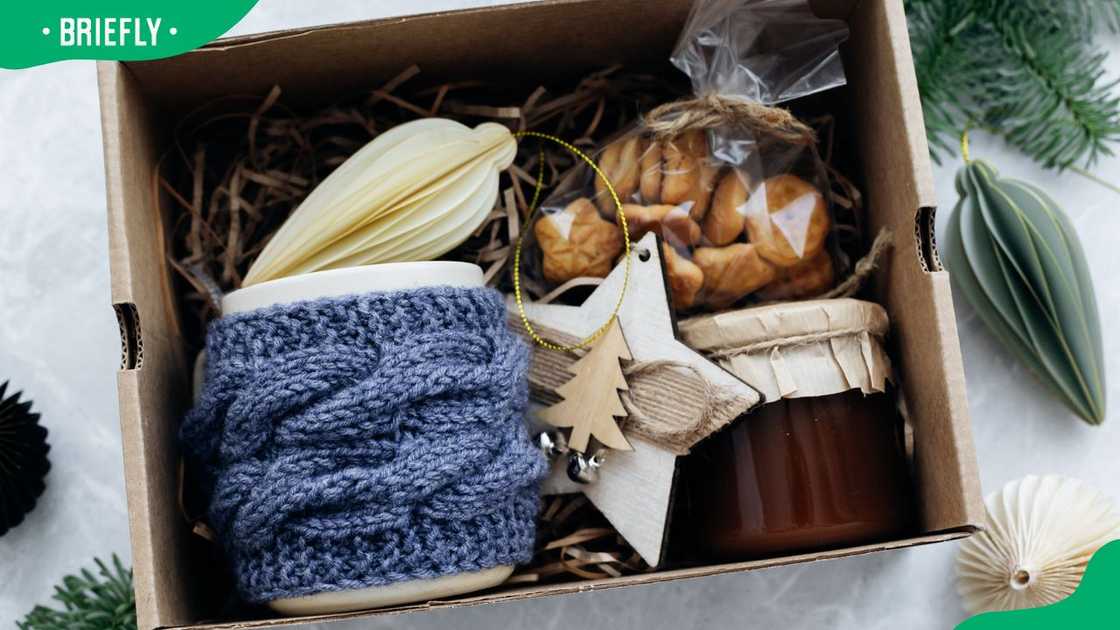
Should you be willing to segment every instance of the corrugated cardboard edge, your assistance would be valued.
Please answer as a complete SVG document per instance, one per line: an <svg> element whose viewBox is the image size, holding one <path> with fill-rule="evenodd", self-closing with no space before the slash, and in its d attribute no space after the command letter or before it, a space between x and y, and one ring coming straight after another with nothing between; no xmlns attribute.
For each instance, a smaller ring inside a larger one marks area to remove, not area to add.
<svg viewBox="0 0 1120 630"><path fill-rule="evenodd" d="M394 615L425 610L451 609L522 600L534 597L596 592L674 580L700 578L731 573L864 555L872 553L955 540L971 535L975 531L969 527L953 531L935 533L884 543L770 559L749 561L702 567L680 569L601 580L593 580L553 585L546 587L528 587L497 593L465 598L450 602L435 601L420 605L378 610L284 619L199 624L173 627L197 630L243 630L247 628L264 628L282 626L293 623L320 623L362 618L375 611L380 615Z"/></svg>
<svg viewBox="0 0 1120 630"><path fill-rule="evenodd" d="M124 176L122 172L122 144L119 139L123 134L121 87L123 67L114 62L99 62L97 66L104 153L112 303L120 318L122 347L127 348L128 338L137 336L123 314L125 310L135 317L136 309L131 290L132 272L124 219ZM139 427L141 405L137 382L139 375L135 369L128 369L129 361L126 349L122 353L122 370L117 374L119 410L133 563L136 568L133 578L140 627L150 627L159 617L155 585L147 568L153 565L152 542L149 528L137 521L137 515L150 513L149 491L142 466L144 445Z"/></svg>

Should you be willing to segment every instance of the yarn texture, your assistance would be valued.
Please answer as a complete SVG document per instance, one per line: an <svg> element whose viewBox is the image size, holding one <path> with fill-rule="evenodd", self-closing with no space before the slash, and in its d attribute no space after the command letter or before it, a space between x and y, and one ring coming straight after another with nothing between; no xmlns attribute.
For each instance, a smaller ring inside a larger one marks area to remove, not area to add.
<svg viewBox="0 0 1120 630"><path fill-rule="evenodd" d="M209 523L225 547L241 596L251 602L398 583L527 562L533 553L539 484L546 472L546 460L530 441L526 427L528 348L507 326L504 301L494 289L436 287L331 298L275 306L220 318L208 328L206 375L201 397L182 423L179 437L207 501Z"/></svg>

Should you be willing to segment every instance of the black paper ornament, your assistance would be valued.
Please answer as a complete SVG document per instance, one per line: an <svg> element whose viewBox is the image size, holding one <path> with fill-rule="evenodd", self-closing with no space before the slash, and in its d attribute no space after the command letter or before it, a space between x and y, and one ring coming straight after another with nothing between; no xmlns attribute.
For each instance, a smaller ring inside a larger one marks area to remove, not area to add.
<svg viewBox="0 0 1120 630"><path fill-rule="evenodd" d="M31 412L32 401L20 402L21 392L16 392L5 398L8 382L4 382L0 387L0 537L22 522L25 515L33 509L38 498L45 489L44 479L51 466L46 455L50 448L46 441L48 431L39 424L39 414Z"/></svg>

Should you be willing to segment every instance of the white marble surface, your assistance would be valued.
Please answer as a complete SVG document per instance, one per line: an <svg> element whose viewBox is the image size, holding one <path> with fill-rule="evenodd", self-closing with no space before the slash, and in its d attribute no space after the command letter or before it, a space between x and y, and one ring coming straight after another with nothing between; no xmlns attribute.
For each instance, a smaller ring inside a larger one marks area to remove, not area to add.
<svg viewBox="0 0 1120 630"><path fill-rule="evenodd" d="M42 502L23 525L0 539L0 623L7 624L50 596L52 584L64 573L76 570L94 555L129 554L114 376L118 359L117 327L109 304L103 173L94 67L89 63L66 62L19 72L0 71L0 376L32 396L51 434L53 467ZM946 628L963 618L952 577L953 543L858 558L607 592L335 625L330 628L578 628L779 627L788 628ZM1120 498L1120 364L1120 335L1110 325L1120 313L1120 285L1112 275L1120 266L1120 195L1072 173L1057 177L985 138L974 139L973 155L988 157L1007 173L1040 183L1062 202L1079 229L1094 274L1105 325L1105 353L1109 360L1111 412L1103 427L1089 428L1043 394L1035 382L984 332L968 305L958 304L958 317L983 486L989 490L1027 473L1060 473L1084 478ZM234 29L238 33L492 3L486 0L384 0L380 2L307 2L303 0L265 0ZM936 171L941 226L956 196L951 183L956 163ZM1120 40L1106 35L1112 76L1120 76ZM1101 161L1095 172L1120 183L1120 158Z"/></svg>

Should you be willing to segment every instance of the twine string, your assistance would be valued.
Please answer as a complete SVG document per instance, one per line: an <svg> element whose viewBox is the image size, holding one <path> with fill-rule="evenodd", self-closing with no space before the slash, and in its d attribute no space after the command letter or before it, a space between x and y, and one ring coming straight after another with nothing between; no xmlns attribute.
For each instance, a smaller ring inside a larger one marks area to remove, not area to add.
<svg viewBox="0 0 1120 630"><path fill-rule="evenodd" d="M867 253L857 261L851 274L842 282L832 289L812 299L828 299L850 297L859 292L867 280L879 266L885 253L893 244L893 234L890 229L884 227L878 233Z"/></svg>
<svg viewBox="0 0 1120 630"><path fill-rule="evenodd" d="M720 412L728 406L745 402L743 398L730 393L728 389L712 382L694 365L670 359L628 362L623 368L623 373L631 387L619 392L619 397L628 415L624 428L627 433L641 437L678 455L684 455L700 439L726 423L729 419L721 418ZM646 379L652 379L671 370L691 372L700 382L703 401L695 415L689 418L674 417L670 421L660 420L646 412L638 402L643 396L637 384ZM586 355L586 348L566 351L577 358ZM538 385L548 387L543 382Z"/></svg>
<svg viewBox="0 0 1120 630"><path fill-rule="evenodd" d="M620 392L620 399L629 416L625 427L628 433L648 439L678 455L685 455L694 444L722 424L718 416L718 410L729 404L739 401L739 397L728 395L725 389L709 381L696 366L674 360L655 360L633 362L622 371L629 378L640 379L668 370L690 370L699 380L703 389L704 403L699 413L686 421L675 418L670 422L659 420L644 413L639 405L635 402L632 389Z"/></svg>
<svg viewBox="0 0 1120 630"><path fill-rule="evenodd" d="M798 119L786 109L767 105L741 98L712 93L689 99L666 103L651 110L644 121L647 128L660 140L668 139L687 131L729 126L742 128L796 145L811 145L816 143L816 135L813 129Z"/></svg>
<svg viewBox="0 0 1120 630"><path fill-rule="evenodd" d="M704 352L709 357L715 359L729 358L735 356L746 355L781 347L802 346L843 337L858 335L871 332L865 327L857 327L770 339L749 344L721 346Z"/></svg>

